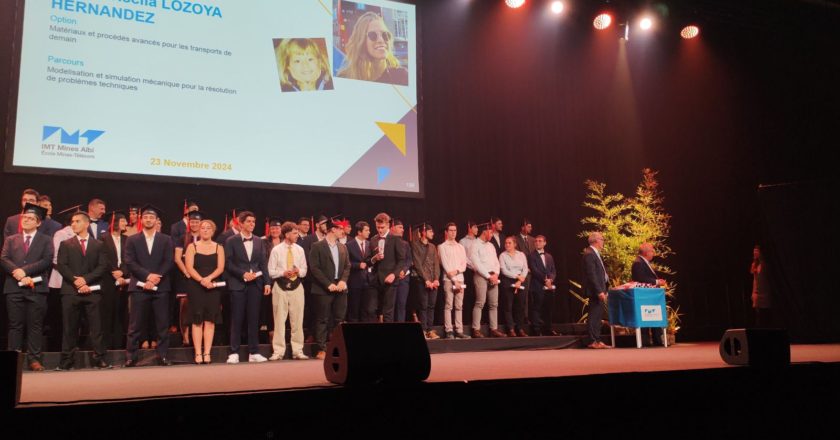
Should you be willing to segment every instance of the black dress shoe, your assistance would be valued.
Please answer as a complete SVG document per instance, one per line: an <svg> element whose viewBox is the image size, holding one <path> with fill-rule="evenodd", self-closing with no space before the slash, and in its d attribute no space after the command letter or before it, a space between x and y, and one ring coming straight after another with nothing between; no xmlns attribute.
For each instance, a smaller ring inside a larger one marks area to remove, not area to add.
<svg viewBox="0 0 840 440"><path fill-rule="evenodd" d="M108 369L112 368L112 365L108 363L103 359L99 359L94 362L94 366L98 369Z"/></svg>
<svg viewBox="0 0 840 440"><path fill-rule="evenodd" d="M167 357L157 358L157 365L160 366L171 366L172 364L171 359L170 361Z"/></svg>
<svg viewBox="0 0 840 440"><path fill-rule="evenodd" d="M137 361L132 359L127 359L123 366L126 368L136 367L137 365Z"/></svg>
<svg viewBox="0 0 840 440"><path fill-rule="evenodd" d="M70 371L74 369L74 365L72 364L61 364L55 369L58 371Z"/></svg>

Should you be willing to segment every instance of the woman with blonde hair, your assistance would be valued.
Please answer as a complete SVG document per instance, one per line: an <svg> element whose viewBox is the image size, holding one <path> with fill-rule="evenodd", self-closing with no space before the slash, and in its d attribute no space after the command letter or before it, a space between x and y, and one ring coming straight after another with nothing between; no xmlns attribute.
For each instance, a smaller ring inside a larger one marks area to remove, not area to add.
<svg viewBox="0 0 840 440"><path fill-rule="evenodd" d="M211 360L211 351L215 330L215 325L220 319L220 303L221 289L215 284L224 270L225 259L224 248L213 241L212 237L216 229L216 224L212 220L206 219L201 221L199 228L199 240L188 245L186 250L185 265L190 276L188 288L188 303L191 316L193 343L195 351L195 364L209 364Z"/></svg>
<svg viewBox="0 0 840 440"><path fill-rule="evenodd" d="M315 40L303 38L282 39L276 49L276 53L281 81L281 90L285 92L292 91L303 91L332 90L333 86L328 57Z"/></svg>
<svg viewBox="0 0 840 440"><path fill-rule="evenodd" d="M374 12L366 12L355 23L352 34L345 47L345 58L342 66L336 75L343 78L381 82L393 84L408 85L408 73L406 69L400 66L400 62L393 54L394 46L393 42L394 36L388 28L383 18Z"/></svg>

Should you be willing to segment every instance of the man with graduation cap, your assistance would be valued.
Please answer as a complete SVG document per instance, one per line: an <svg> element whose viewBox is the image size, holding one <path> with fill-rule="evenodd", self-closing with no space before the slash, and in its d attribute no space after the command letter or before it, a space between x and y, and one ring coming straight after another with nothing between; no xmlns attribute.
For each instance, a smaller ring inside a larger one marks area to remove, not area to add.
<svg viewBox="0 0 840 440"><path fill-rule="evenodd" d="M6 222L4 226L3 235L4 240L11 235L21 232L21 214L19 213L7 218ZM23 190L21 197L21 210L28 204L37 205L37 200L39 196L39 191L29 188ZM42 221L40 228L44 228L44 224Z"/></svg>
<svg viewBox="0 0 840 440"><path fill-rule="evenodd" d="M124 233L127 226L127 215L121 211L113 211L105 216L109 221L109 233L101 238L103 242L108 262L108 271L103 278L100 311L102 326L103 343L107 349L124 348L125 340L125 317L127 310L127 299L125 294L129 277L125 259L126 242L128 238Z"/></svg>
<svg viewBox="0 0 840 440"><path fill-rule="evenodd" d="M370 240L370 246L372 254L371 259L372 266L369 271L369 286L362 305L363 309L362 321L374 323L377 319L376 312L378 307L381 307L384 322L393 322L396 297L396 283L401 271L405 269L406 254L405 248L402 244L402 239L392 234L390 230L391 217L385 212L377 214L374 220L376 225L377 233Z"/></svg>
<svg viewBox="0 0 840 440"><path fill-rule="evenodd" d="M22 351L25 337L27 350L27 364L32 371L43 371L42 358L43 323L46 315L49 273L52 265L53 251L52 239L37 230L46 214L46 209L27 203L20 217L21 233L12 235L4 240L0 262L6 274L4 288L9 319L8 342L8 350Z"/></svg>
<svg viewBox="0 0 840 440"><path fill-rule="evenodd" d="M411 243L411 249L414 271L414 282L416 286L416 290L419 294L419 318L427 339L439 339L439 335L433 330L435 308L437 300L438 289L440 285L440 259L436 247L432 242L434 235L434 229L425 222L413 227L418 234L420 239L414 239Z"/></svg>
<svg viewBox="0 0 840 440"><path fill-rule="evenodd" d="M129 237L138 233L142 230L139 220L139 210L140 206L136 203L129 203L128 210L128 225L126 228L125 235Z"/></svg>
<svg viewBox="0 0 840 440"><path fill-rule="evenodd" d="M147 204L140 209L140 218L139 222L142 226L141 232L128 238L126 242L125 261L131 276L128 287L131 314L128 333L126 360L125 367L135 367L138 361L136 353L140 344L142 329L147 326L149 308L153 312L158 342L157 348L157 365L172 365L168 358L169 338L167 333L169 320L169 299L171 288L170 273L174 264L174 252L171 237L156 231L155 227L161 213L155 206Z"/></svg>
<svg viewBox="0 0 840 440"><path fill-rule="evenodd" d="M316 319L316 328L315 337L319 350L317 354L317 359L325 359L327 336L329 329L343 322L346 316L348 287L347 282L350 272L350 263L346 246L338 241L339 236L343 233L346 221L329 221L329 228L323 240L313 244L310 253L310 259L309 272L312 277L312 295Z"/></svg>
<svg viewBox="0 0 840 440"><path fill-rule="evenodd" d="M71 216L71 226L74 236L60 243L55 269L62 274L61 296L63 323L62 354L59 369L68 370L75 368L75 355L78 348L78 339L82 312L87 318L88 328L94 352L94 365L99 369L112 367L104 359L106 350L102 342L100 309L101 295L101 286L108 268L108 263L103 243L93 237L89 230L91 224L89 214L80 211Z"/></svg>

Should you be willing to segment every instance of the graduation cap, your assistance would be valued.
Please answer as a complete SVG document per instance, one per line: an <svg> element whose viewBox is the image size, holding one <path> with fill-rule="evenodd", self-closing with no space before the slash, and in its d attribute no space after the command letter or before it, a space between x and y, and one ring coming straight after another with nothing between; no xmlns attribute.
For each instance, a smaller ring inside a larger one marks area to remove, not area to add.
<svg viewBox="0 0 840 440"><path fill-rule="evenodd" d="M412 226L414 230L415 230L422 233L426 232L426 231L434 228L428 223L426 222L422 222L424 223L417 224Z"/></svg>
<svg viewBox="0 0 840 440"><path fill-rule="evenodd" d="M134 212L139 212L139 204L137 203L131 202L133 203L129 203L128 208L129 213Z"/></svg>
<svg viewBox="0 0 840 440"><path fill-rule="evenodd" d="M152 214L159 218L160 218L163 211L151 204L147 204L140 208L139 213L141 216L147 214Z"/></svg>
<svg viewBox="0 0 840 440"><path fill-rule="evenodd" d="M196 210L197 211L192 211L186 214L189 220L202 220L207 217L206 216L203 212Z"/></svg>
<svg viewBox="0 0 840 440"><path fill-rule="evenodd" d="M82 214L89 219L87 212L81 210L83 204L78 204L62 210L56 214L56 217L64 219L64 223L69 225L71 222L73 216L77 214Z"/></svg>
<svg viewBox="0 0 840 440"><path fill-rule="evenodd" d="M34 214L39 220L43 220L46 217L47 211L46 209L36 204L26 203L23 208L22 214Z"/></svg>
<svg viewBox="0 0 840 440"><path fill-rule="evenodd" d="M484 223L478 224L476 225L481 233L481 231L489 230L493 230L493 222L486 222Z"/></svg>
<svg viewBox="0 0 840 440"><path fill-rule="evenodd" d="M127 219L128 217L124 211L115 210L109 213L106 213L104 217L109 219L109 233L113 234L115 227L118 223L119 219Z"/></svg>
<svg viewBox="0 0 840 440"><path fill-rule="evenodd" d="M283 222L283 218L276 216L268 216L265 220L265 234L264 232L265 237L269 237L269 228L273 226L282 226Z"/></svg>
<svg viewBox="0 0 840 440"><path fill-rule="evenodd" d="M395 226L403 225L404 227L404 222L400 219L395 218L391 220L391 225L392 227Z"/></svg>

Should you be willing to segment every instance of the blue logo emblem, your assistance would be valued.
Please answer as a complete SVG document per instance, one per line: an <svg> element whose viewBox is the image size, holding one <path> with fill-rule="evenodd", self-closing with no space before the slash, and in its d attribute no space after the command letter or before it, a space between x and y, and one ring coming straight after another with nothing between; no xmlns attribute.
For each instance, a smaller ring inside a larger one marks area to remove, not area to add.
<svg viewBox="0 0 840 440"><path fill-rule="evenodd" d="M80 134L81 130L76 130L75 132L71 133L65 130L64 128L55 126L48 126L44 125L43 130L42 141L45 141L56 133L60 131L60 141L62 144L75 145L80 145L80 138L85 138L87 145L91 144L102 135L106 132L105 131L99 130L93 130L89 129Z"/></svg>

